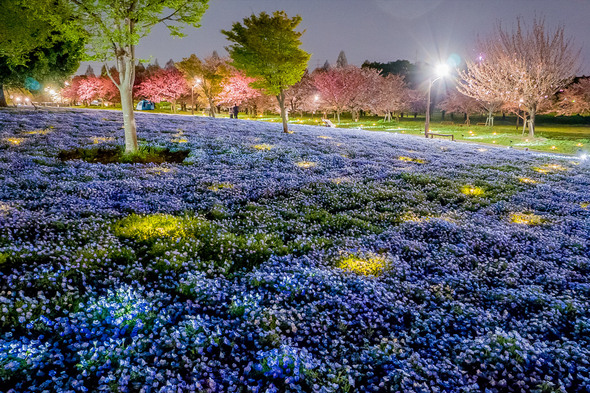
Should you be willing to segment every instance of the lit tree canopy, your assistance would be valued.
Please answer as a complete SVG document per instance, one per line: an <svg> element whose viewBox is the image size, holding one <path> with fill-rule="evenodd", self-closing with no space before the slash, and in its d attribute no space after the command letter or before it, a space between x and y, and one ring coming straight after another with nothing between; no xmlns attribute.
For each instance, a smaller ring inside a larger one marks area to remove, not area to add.
<svg viewBox="0 0 590 393"><path fill-rule="evenodd" d="M572 79L578 68L579 50L574 49L572 40L566 37L562 26L552 31L547 30L543 19L534 19L529 29L519 18L515 30L509 31L498 25L494 36L480 43L479 48L482 55L478 61L467 61L467 70L460 73L463 81L459 88L462 93L481 101L496 102L521 102L529 114L529 136L534 136L534 128L535 116L543 100L547 100Z"/></svg>
<svg viewBox="0 0 590 393"><path fill-rule="evenodd" d="M54 19L61 18L65 15L70 23L62 23L62 29L68 34L79 34L80 26L82 26L87 37L88 60L108 61L115 60L120 80L113 80L120 92L124 123L126 152L136 151L138 147L133 109L133 88L135 77L135 48L139 41L148 34L155 25L164 23L172 35L182 36L181 30L186 25L198 27L201 18L207 8L208 0L123 0L30 0L28 7L36 12L51 15Z"/></svg>
<svg viewBox="0 0 590 393"><path fill-rule="evenodd" d="M590 113L590 78L586 77L579 80L578 82L573 84L568 87L559 95L558 108L558 113L566 115L572 115L576 114L585 115Z"/></svg>
<svg viewBox="0 0 590 393"><path fill-rule="evenodd" d="M227 49L233 62L233 66L245 72L246 76L252 77L257 80L251 86L263 89L266 94L276 96L280 108L283 121L283 131L288 132L287 123L288 119L285 103L285 90L299 81L305 72L310 55L299 47L301 43L300 38L303 33L295 30L301 21L300 15L290 19L284 11L277 11L270 15L264 12L244 19L243 24L238 22L234 23L231 30L222 32L232 44Z"/></svg>

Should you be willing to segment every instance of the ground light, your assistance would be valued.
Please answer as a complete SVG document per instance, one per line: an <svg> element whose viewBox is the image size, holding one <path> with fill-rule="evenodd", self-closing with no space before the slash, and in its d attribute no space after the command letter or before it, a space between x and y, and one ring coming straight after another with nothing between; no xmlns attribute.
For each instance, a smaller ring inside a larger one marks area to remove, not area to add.
<svg viewBox="0 0 590 393"><path fill-rule="evenodd" d="M445 77L449 73L449 69L448 65L444 64L438 64L435 69L435 79L431 76L429 81L428 88L426 105L425 136L427 139L429 134L430 112L431 94L431 90L433 83L441 78Z"/></svg>

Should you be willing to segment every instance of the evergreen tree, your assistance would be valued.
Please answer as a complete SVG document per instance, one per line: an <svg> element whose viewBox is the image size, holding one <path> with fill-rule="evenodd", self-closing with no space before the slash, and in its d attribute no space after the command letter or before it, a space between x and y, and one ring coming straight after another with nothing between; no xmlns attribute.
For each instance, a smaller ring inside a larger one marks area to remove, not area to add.
<svg viewBox="0 0 590 393"><path fill-rule="evenodd" d="M256 79L252 86L256 88L261 88L268 95L275 95L280 108L284 133L288 132L288 116L285 101L285 90L296 83L302 78L311 55L299 48L301 44L300 38L303 33L294 31L301 21L299 14L290 19L284 11L276 11L271 16L265 12L245 18L242 24L238 22L233 24L231 30L222 32L233 44L227 48L234 65L237 69L244 71L245 75Z"/></svg>
<svg viewBox="0 0 590 393"><path fill-rule="evenodd" d="M339 54L336 63L336 67L339 68L344 68L348 66L348 62L344 51L342 50Z"/></svg>
<svg viewBox="0 0 590 393"><path fill-rule="evenodd" d="M84 75L88 77L94 77L95 75L95 73L92 66L90 65L89 65L86 70L86 71Z"/></svg>

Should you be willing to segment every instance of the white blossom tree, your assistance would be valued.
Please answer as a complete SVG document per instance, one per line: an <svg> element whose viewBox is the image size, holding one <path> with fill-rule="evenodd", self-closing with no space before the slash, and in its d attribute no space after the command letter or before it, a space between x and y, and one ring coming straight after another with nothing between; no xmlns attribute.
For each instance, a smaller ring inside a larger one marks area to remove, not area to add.
<svg viewBox="0 0 590 393"><path fill-rule="evenodd" d="M565 37L564 26L559 26L553 32L546 28L544 19L534 19L530 28L519 18L514 30L506 30L498 23L494 36L479 43L480 58L476 61L467 60L467 70L459 73L463 80L458 87L459 91L482 102L495 103L521 103L529 116L528 124L530 137L534 137L535 117L544 100L548 100L572 79L578 69L579 49L575 49L571 38ZM488 108L490 112L496 104Z"/></svg>

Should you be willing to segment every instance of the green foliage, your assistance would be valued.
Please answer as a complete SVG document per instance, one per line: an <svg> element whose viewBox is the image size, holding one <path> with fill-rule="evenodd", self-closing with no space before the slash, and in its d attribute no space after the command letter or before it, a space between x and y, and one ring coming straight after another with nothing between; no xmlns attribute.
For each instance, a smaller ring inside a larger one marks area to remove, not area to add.
<svg viewBox="0 0 590 393"><path fill-rule="evenodd" d="M75 72L83 55L85 38L79 31L75 34L65 34L52 23L60 20L56 18L52 19L43 14L32 12L29 8L30 4L18 1L4 2L0 8L0 42L0 87L4 86L19 88L27 88L34 91L38 88L24 84L27 78L32 78L41 83L48 82L54 82L58 84Z"/></svg>
<svg viewBox="0 0 590 393"><path fill-rule="evenodd" d="M173 150L168 148L149 146L142 146L137 151L128 153L122 148L98 148L94 147L85 149L81 148L66 151L62 151L58 154L58 158L63 161L66 161L79 159L87 162L108 164L109 163L156 163L158 164L167 162L172 163L179 163L183 162L190 152L189 150Z"/></svg>
<svg viewBox="0 0 590 393"><path fill-rule="evenodd" d="M303 33L294 31L301 21L301 16L289 18L284 11L276 11L271 16L264 12L244 19L243 24L237 22L233 24L231 30L222 32L233 44L226 48L229 53L235 67L245 72L247 76L258 79L252 86L263 89L268 95L279 95L284 90L298 82L304 74L310 55L299 47L301 43L300 38Z"/></svg>

